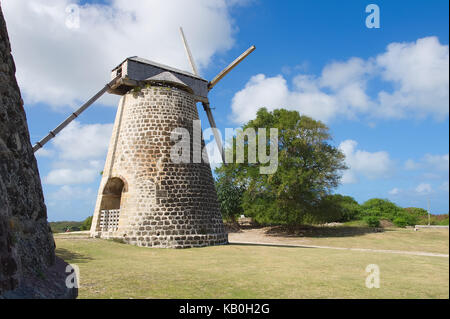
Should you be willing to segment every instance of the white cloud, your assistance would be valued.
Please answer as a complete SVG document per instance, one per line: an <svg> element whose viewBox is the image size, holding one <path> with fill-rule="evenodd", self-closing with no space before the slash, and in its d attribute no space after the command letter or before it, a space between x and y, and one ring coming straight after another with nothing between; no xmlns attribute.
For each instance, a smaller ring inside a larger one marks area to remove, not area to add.
<svg viewBox="0 0 450 319"><path fill-rule="evenodd" d="M62 185L83 184L93 182L99 174L99 170L91 169L93 168L85 169L80 169L72 167L73 168L64 168L52 170L49 174L45 177L44 182L48 184L55 185Z"/></svg>
<svg viewBox="0 0 450 319"><path fill-rule="evenodd" d="M257 110L257 106L262 107L266 107L269 109L273 109L277 107L284 106L289 96L289 92L287 88L287 84L284 78L280 76L269 78L262 74L259 74L252 77L246 85L244 89L237 93L233 98L232 105L232 109L235 116L235 120L240 123L247 121L255 116Z"/></svg>
<svg viewBox="0 0 450 319"><path fill-rule="evenodd" d="M304 76L297 76L294 81L297 91L290 91L286 81L281 75L274 77L267 77L263 74L259 74L252 77L243 90L236 93L232 101L233 120L238 123L243 123L254 118L258 109L265 106L269 111L278 108L283 108L293 110L298 110L302 113L323 121L328 121L338 110L338 106L336 100L332 97L319 91L315 79Z"/></svg>
<svg viewBox="0 0 450 319"><path fill-rule="evenodd" d="M53 141L53 145L60 151L60 158L68 160L81 160L97 158L103 158L106 153L111 135L113 124L93 124L83 125L77 121L73 121L70 125L65 128Z"/></svg>
<svg viewBox="0 0 450 319"><path fill-rule="evenodd" d="M431 185L427 183L420 183L415 189L416 193L420 194L421 195L430 194L433 190Z"/></svg>
<svg viewBox="0 0 450 319"><path fill-rule="evenodd" d="M103 169L104 164L104 160L61 160L59 159L52 163L53 168L44 179L44 183L52 185L70 185L91 183L100 177L100 173Z"/></svg>
<svg viewBox="0 0 450 319"><path fill-rule="evenodd" d="M54 200L80 200L88 198L95 194L95 192L90 188L77 187L64 185L65 186L61 186L58 190L54 192L49 194L49 199Z"/></svg>
<svg viewBox="0 0 450 319"><path fill-rule="evenodd" d="M349 169L345 171L342 178L342 182L345 184L356 183L359 176L363 176L372 179L380 178L389 176L389 175L392 170L393 164L388 153L384 151L374 152L373 153L362 150L357 150L358 143L353 140L346 140L339 144L339 149L343 152L346 158L346 163Z"/></svg>
<svg viewBox="0 0 450 319"><path fill-rule="evenodd" d="M419 160L415 161L409 158L405 163L405 169L410 170L427 169L427 170L440 172L440 173L449 171L449 154L440 155L426 154ZM440 176L432 173L427 173L436 176Z"/></svg>
<svg viewBox="0 0 450 319"><path fill-rule="evenodd" d="M386 116L403 117L411 112L415 113L419 115L432 114L438 118L442 118L448 115L449 99L449 49L448 45L441 45L436 37L419 38L415 43L393 43L388 46L386 53L378 56L377 61L378 66L382 68L382 76L384 80L393 82L395 87L394 93L388 93L384 91L379 93L379 98L380 112Z"/></svg>
<svg viewBox="0 0 450 319"><path fill-rule="evenodd" d="M393 195L397 195L399 194L401 190L397 188L394 188L388 192L390 193L388 194Z"/></svg>
<svg viewBox="0 0 450 319"><path fill-rule="evenodd" d="M49 158L54 156L54 151L47 149L43 148L41 148L35 152L35 156L38 157L45 157Z"/></svg>
<svg viewBox="0 0 450 319"><path fill-rule="evenodd" d="M441 155L436 155L426 154L424 158L425 163L437 170L445 172L445 171L448 172L449 170L449 154Z"/></svg>
<svg viewBox="0 0 450 319"><path fill-rule="evenodd" d="M27 103L45 102L55 106L68 105L75 106L101 88L110 78L110 71L125 58L136 55L186 70L190 69L177 27L183 26L197 64L201 70L209 65L214 54L230 49L234 43L233 35L235 30L229 11L231 6L238 5L237 1L229 0L200 0L196 1L174 0L169 1L159 0L148 1L144 0L110 0L107 5L95 4L85 4L80 7L80 28L67 28L66 23L69 16L66 12L67 5L79 2L74 0L13 0L1 2L7 23L17 70L17 78ZM103 103L116 105L117 98L106 97L102 99Z"/></svg>
<svg viewBox="0 0 450 319"><path fill-rule="evenodd" d="M421 38L414 43L393 43L388 46L386 51L378 56L367 60L352 58L343 62L333 62L324 67L319 77L305 74L300 74L292 79L292 88L289 88L287 81L282 75L271 77L261 74L253 76L242 90L236 93L232 101L232 120L241 124L255 117L257 110L262 107L272 110L276 108L284 108L298 111L313 118L327 122L338 116L353 118L362 115L379 118L381 117L396 118L411 116L416 117L431 115L438 119L448 117L449 53L448 45L441 45L436 37ZM392 87L392 92L382 90L370 97L367 92L370 79L380 80L385 86Z"/></svg>
<svg viewBox="0 0 450 319"><path fill-rule="evenodd" d="M443 178L442 174L433 173L429 172L426 172L421 175L422 179L429 180L438 180Z"/></svg>
<svg viewBox="0 0 450 319"><path fill-rule="evenodd" d="M404 166L406 170L416 170L420 165L413 160L412 159L408 159L405 163L406 164Z"/></svg>
<svg viewBox="0 0 450 319"><path fill-rule="evenodd" d="M352 83L359 82L363 78L370 72L373 67L371 64L359 58L352 58L345 62L334 62L328 65L323 69L321 79L321 83L323 87L329 87L335 90L346 86Z"/></svg>
<svg viewBox="0 0 450 319"><path fill-rule="evenodd" d="M290 66L286 65L281 68L281 72L284 74L289 75L295 72L304 71L305 71L309 68L309 64L306 60L302 63L294 66Z"/></svg>
<svg viewBox="0 0 450 319"><path fill-rule="evenodd" d="M228 5L233 6L247 6L252 4L256 2L258 0L225 0Z"/></svg>
<svg viewBox="0 0 450 319"><path fill-rule="evenodd" d="M53 168L44 179L44 183L55 185L68 185L88 183L95 181L102 169L106 155L111 134L112 128L112 124L93 124L83 125L76 121L74 121L54 139L52 143L54 152L58 155L52 163Z"/></svg>
<svg viewBox="0 0 450 319"><path fill-rule="evenodd" d="M432 193L436 194L443 191L448 193L448 184L449 162L449 154L439 155L441 154L425 154L423 157L417 160L409 159L405 162L404 168L407 170L416 171L417 173L416 179L417 177L421 183L408 191L411 196L424 195L428 195ZM433 183L429 182L433 181Z"/></svg>

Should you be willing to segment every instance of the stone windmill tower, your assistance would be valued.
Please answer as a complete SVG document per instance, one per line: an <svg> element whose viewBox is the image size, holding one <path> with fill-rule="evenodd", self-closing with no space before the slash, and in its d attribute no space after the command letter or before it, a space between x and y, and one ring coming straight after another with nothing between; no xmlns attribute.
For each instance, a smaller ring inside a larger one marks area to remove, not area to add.
<svg viewBox="0 0 450 319"><path fill-rule="evenodd" d="M112 71L112 80L90 100L34 147L35 151L46 143L96 100L106 92L121 95L93 217L91 232L91 236L105 238L119 238L127 243L150 247L182 248L226 244L228 240L223 224L219 208L210 166L208 161L194 159L194 149L204 149L204 139L195 140L196 135L194 121L199 119L196 103L201 102L207 114L211 127L216 128L208 99L208 92L232 69L254 50L254 45L246 51L210 82L199 76L190 51L181 28L181 33L193 73L186 72L137 57L129 57ZM171 138L172 131L182 128L190 134L190 163L175 163L171 161L171 151L175 143ZM216 141L223 158L223 151L218 132L213 130Z"/></svg>

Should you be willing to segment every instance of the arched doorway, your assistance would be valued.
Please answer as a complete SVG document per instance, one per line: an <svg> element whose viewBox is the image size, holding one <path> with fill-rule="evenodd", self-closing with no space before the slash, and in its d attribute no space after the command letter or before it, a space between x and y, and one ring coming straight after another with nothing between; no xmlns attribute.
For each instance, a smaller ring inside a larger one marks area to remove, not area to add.
<svg viewBox="0 0 450 319"><path fill-rule="evenodd" d="M120 210L122 202L122 194L127 191L126 185L122 179L117 177L109 179L106 184L104 188L102 196L102 200L100 210L100 214L99 225L102 231L117 231L120 217Z"/></svg>

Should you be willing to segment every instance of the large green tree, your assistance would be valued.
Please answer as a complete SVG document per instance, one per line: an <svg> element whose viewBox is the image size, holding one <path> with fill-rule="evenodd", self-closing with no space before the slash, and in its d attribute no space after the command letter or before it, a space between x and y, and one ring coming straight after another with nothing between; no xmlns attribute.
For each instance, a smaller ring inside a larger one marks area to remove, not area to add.
<svg viewBox="0 0 450 319"><path fill-rule="evenodd" d="M219 202L222 215L223 218L228 221L235 221L238 216L243 213L242 202L242 198L243 190L241 186L234 184L230 179L224 178L216 180L215 185Z"/></svg>
<svg viewBox="0 0 450 319"><path fill-rule="evenodd" d="M269 112L264 107L258 111L256 118L243 126L242 131L250 128L254 129L257 136L260 128L278 128L278 169L272 174L261 174L260 167L268 164L260 164L259 157L256 163L248 163L248 140L245 144L245 163L239 163L233 162L215 169L220 184L225 180L243 189L242 198L242 206L246 215L253 217L257 222L267 224L298 224L307 221L323 221L326 217L326 213L318 208L324 207L324 202L333 189L338 186L342 170L346 169L343 152L330 144L331 137L327 126L321 122L299 114L298 112L279 109ZM225 152L236 151L236 137L232 145ZM266 146L268 150L271 142L267 139Z"/></svg>

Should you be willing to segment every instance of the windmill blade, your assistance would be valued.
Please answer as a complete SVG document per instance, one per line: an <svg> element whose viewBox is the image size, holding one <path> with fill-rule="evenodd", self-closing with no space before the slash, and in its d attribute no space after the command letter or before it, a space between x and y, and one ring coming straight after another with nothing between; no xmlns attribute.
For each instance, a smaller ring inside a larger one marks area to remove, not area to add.
<svg viewBox="0 0 450 319"><path fill-rule="evenodd" d="M226 75L251 53L257 48L254 46L252 46L243 53L228 66L213 79L208 85L208 89L210 90Z"/></svg>
<svg viewBox="0 0 450 319"><path fill-rule="evenodd" d="M182 28L181 26L179 29L183 42L186 52L188 56L189 61L194 74L198 76L199 75L198 72L197 68L188 44Z"/></svg>
<svg viewBox="0 0 450 319"><path fill-rule="evenodd" d="M215 138L216 144L220 152L222 160L224 165L226 165L225 159L224 152L221 139L213 117L209 103L210 102L202 102L203 106L208 118L210 125L210 126L213 130L213 133Z"/></svg>
<svg viewBox="0 0 450 319"><path fill-rule="evenodd" d="M35 152L41 148L49 141L52 139L69 124L91 105L110 89L112 88L115 83L119 80L120 76L119 75L98 92L90 99L84 104L76 111L70 115L67 119L60 124L45 137L33 146L33 152Z"/></svg>

